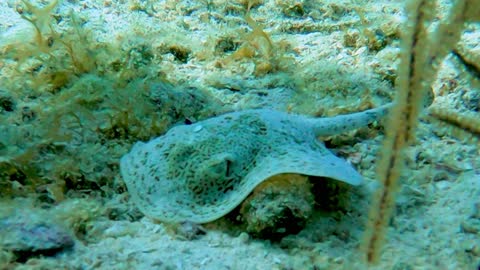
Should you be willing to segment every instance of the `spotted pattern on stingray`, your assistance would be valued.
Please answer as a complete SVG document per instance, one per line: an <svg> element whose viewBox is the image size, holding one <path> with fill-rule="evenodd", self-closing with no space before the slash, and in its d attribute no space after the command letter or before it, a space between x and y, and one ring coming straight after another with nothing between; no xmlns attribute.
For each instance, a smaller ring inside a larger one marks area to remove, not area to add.
<svg viewBox="0 0 480 270"><path fill-rule="evenodd" d="M167 222L186 222L205 223L223 216L240 204L256 186L272 176L284 173L291 173L327 177L355 185L362 183L362 177L345 161L332 154L317 137L336 134L367 125L385 115L390 105L363 112L327 118L312 118L264 109L235 112L208 119L194 124L173 127L165 134L146 143L140 142L136 143L131 151L121 158L121 173L133 200L143 213L155 219Z"/></svg>

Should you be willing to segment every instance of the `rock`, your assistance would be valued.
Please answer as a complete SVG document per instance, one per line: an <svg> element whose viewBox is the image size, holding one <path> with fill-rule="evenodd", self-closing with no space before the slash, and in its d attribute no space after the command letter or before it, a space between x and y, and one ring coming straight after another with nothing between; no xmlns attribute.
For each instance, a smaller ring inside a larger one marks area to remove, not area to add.
<svg viewBox="0 0 480 270"><path fill-rule="evenodd" d="M181 222L179 223L169 223L171 224L166 223L165 226L166 229L169 234L177 239L187 241L195 240L199 238L201 236L206 234L207 232L201 225L196 223L190 222Z"/></svg>
<svg viewBox="0 0 480 270"><path fill-rule="evenodd" d="M307 220L311 215L313 211L314 201L314 197L312 193L312 186L309 182L307 176L292 174L281 174L270 178L258 186L246 200L242 204L240 208L240 214L248 232L255 237L265 238L273 240L279 240L283 237L289 234L297 234L305 225Z"/></svg>
<svg viewBox="0 0 480 270"><path fill-rule="evenodd" d="M71 234L64 228L56 224L46 221L35 220L27 216L14 216L0 219L0 245L5 249L15 254L18 262L24 262L33 257L42 255L45 256L52 256L65 249L72 247L74 244L74 240Z"/></svg>

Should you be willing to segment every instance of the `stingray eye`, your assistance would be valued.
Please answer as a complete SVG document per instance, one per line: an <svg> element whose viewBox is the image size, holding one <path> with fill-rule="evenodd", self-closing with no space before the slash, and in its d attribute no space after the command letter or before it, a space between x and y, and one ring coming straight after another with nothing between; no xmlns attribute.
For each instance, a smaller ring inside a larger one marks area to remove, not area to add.
<svg viewBox="0 0 480 270"><path fill-rule="evenodd" d="M232 161L228 159L226 159L226 171L225 175L228 179L230 177L231 173L232 165Z"/></svg>
<svg viewBox="0 0 480 270"><path fill-rule="evenodd" d="M211 163L208 169L209 169L210 175L214 176L218 176L221 177L226 169L225 162L215 162Z"/></svg>
<svg viewBox="0 0 480 270"><path fill-rule="evenodd" d="M232 171L233 159L230 157L226 155L222 155L222 156L213 157L212 159L208 160L205 169L206 169L205 173L210 177L212 178L221 179L230 178L232 173Z"/></svg>
<svg viewBox="0 0 480 270"><path fill-rule="evenodd" d="M213 163L210 168L210 169L212 173L220 178L227 178L230 176L231 172L232 161L227 159L221 161Z"/></svg>

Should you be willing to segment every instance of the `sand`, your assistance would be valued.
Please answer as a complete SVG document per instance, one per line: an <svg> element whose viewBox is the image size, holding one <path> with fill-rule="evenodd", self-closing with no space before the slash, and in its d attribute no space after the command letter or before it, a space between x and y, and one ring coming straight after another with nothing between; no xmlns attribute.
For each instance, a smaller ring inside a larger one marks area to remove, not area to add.
<svg viewBox="0 0 480 270"><path fill-rule="evenodd" d="M4 189L0 218L9 215L21 208L31 209L36 215L63 225L75 239L74 247L52 256L34 257L23 263L16 262L12 252L0 248L0 269L366 269L361 248L371 198L376 187L375 164L383 136L381 124L327 140L333 151L352 163L365 178L365 184L348 190L346 205L331 211L317 211L301 232L278 241L255 239L223 220L206 226L206 234L187 239L170 231L170 227L142 216L130 201L118 172L118 160L136 140L156 137L178 121L194 121L227 111L262 107L318 116L328 116L357 111L383 104L393 99L399 52L399 37L402 30L403 6L395 1L204 1L78 0L62 1L49 13L36 12L41 42L31 24L19 16L21 1L8 0L0 2L0 97L11 97L15 104L14 111L0 110L1 139L0 150L0 182ZM395 209L379 264L368 269L478 269L480 265L480 153L477 134L456 128L425 114L421 119L414 145L409 147ZM432 87L435 97L432 107L477 115L480 105L480 88L477 65L469 67L452 54L446 58ZM130 94L156 80L166 81L182 89L206 95L205 103L179 98L158 106L172 106L175 110L141 108L144 94ZM105 111L117 113L122 105L132 109L139 120L153 121L152 111L162 122L158 129L139 131L132 128L132 122L119 131L108 126ZM471 23L462 37L461 45L468 50L470 59L479 59L480 25ZM73 125L71 120L49 121L59 114L69 119L65 109L85 95L88 102L74 108L81 125ZM70 151L68 155L58 150L28 160L27 150L45 143ZM21 164L33 164L40 183L28 174L20 182L8 170L21 171ZM68 130L89 130L81 135L49 132L55 123ZM105 127L112 132L102 132L108 143L101 143L97 133ZM37 117L30 121L24 107L32 108ZM68 185L71 178L88 180L74 185ZM80 61L75 62L66 48L71 48ZM252 4L249 25L246 11L248 3ZM29 128L39 134L23 138ZM132 97L128 107L121 101ZM43 6L50 2L40 1L34 5ZM188 110L198 105L201 110Z"/></svg>

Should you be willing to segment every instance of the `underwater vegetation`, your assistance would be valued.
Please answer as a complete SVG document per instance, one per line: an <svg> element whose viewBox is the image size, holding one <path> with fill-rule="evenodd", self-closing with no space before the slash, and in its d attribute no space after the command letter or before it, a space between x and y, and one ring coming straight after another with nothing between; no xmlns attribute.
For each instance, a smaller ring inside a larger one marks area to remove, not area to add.
<svg viewBox="0 0 480 270"><path fill-rule="evenodd" d="M165 84L162 74L151 67L156 56L153 48L140 38L134 38L116 43L94 43L92 33L84 27L80 15L72 10L66 15L53 12L59 1L55 0L43 5L25 0L19 2L15 7L20 16L34 29L12 43L2 44L2 87L0 100L2 105L1 128L0 193L4 196L17 196L34 192L47 202L60 202L68 190L96 191L105 186L112 188L117 169L118 160L128 143L147 139L164 131L167 126L178 119L199 117L208 104L202 104L201 110L194 103L201 104L205 99L182 100L178 94L152 85L156 82ZM183 106L189 106L197 109L185 116ZM173 47L173 56L182 60ZM201 95L201 91L196 91L196 96Z"/></svg>
<svg viewBox="0 0 480 270"><path fill-rule="evenodd" d="M377 166L377 177L382 186L377 193L370 211L370 218L367 228L365 252L367 261L371 263L378 263L382 245L395 203L395 195L405 160L405 153L407 146L413 143L422 107L430 106L431 102L429 97L430 87L438 71L439 63L458 42L467 22L480 22L480 9L478 1L464 0L453 3L444 21L431 34L427 29L436 15L436 7L434 1L410 1L406 8L407 13L406 32L403 38L402 57L398 81L395 105L390 114L389 121L380 159ZM471 123L472 119L468 117L455 117L458 127L475 132L474 128L467 127L480 124L479 120L475 120Z"/></svg>

